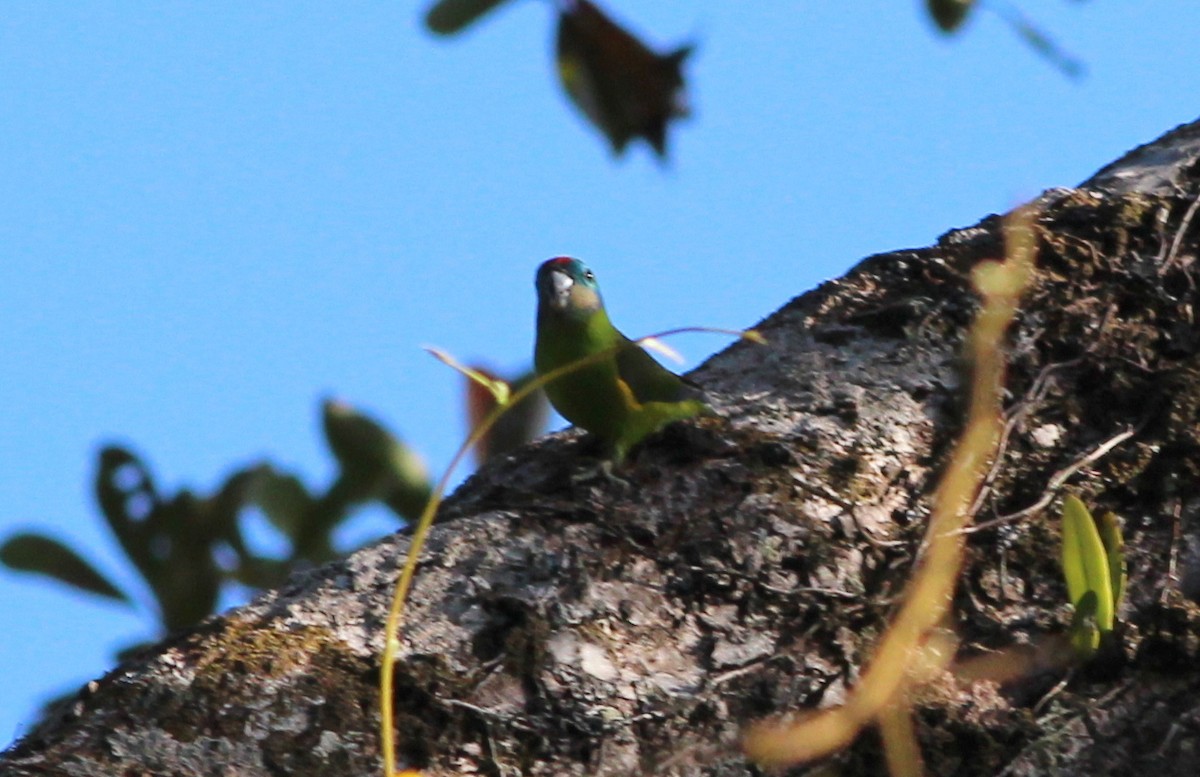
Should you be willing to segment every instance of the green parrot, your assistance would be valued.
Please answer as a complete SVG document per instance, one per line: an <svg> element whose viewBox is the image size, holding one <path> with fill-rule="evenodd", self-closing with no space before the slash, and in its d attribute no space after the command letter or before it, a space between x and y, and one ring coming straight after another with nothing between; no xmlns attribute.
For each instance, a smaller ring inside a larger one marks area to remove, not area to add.
<svg viewBox="0 0 1200 777"><path fill-rule="evenodd" d="M671 422L711 412L698 387L666 369L614 327L605 310L594 273L578 259L558 256L543 263L537 271L536 286L539 300L534 364L540 376L590 355L618 346L610 356L565 374L549 382L544 389L552 405L564 418L598 437L609 448L614 463L620 463L638 442Z"/></svg>

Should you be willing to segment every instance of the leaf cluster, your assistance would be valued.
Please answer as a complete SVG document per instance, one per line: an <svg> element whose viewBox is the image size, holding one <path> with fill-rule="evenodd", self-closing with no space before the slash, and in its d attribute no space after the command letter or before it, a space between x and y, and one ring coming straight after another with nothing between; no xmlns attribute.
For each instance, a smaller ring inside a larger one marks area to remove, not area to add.
<svg viewBox="0 0 1200 777"><path fill-rule="evenodd" d="M311 488L298 475L263 461L235 471L210 493L201 495L186 487L170 493L161 487L145 459L125 446L105 445L97 455L94 493L102 517L128 561L152 597L160 631L167 632L190 626L213 612L227 586L256 590L278 586L295 569L323 563L337 556L332 535L357 506L379 501L404 521L418 515L429 497L429 480L420 456L373 418L338 400L326 400L321 407L325 440L339 468L335 479L325 490ZM134 597L97 568L83 553L39 531L13 533L0 546L0 562L11 569L41 575L73 588L132 606ZM264 516L286 541L286 551L280 556L257 551L246 539L247 519L256 512Z"/></svg>

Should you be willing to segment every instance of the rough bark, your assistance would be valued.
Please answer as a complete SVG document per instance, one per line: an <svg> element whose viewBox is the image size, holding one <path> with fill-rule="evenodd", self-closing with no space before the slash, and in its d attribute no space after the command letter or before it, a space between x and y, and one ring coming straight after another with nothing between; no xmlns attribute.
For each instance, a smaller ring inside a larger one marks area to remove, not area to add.
<svg viewBox="0 0 1200 777"><path fill-rule="evenodd" d="M594 461L586 441L571 431L546 438L480 471L445 505L421 564L403 638L395 703L402 756L432 774L543 775L758 775L737 747L744 724L771 713L828 706L844 698L893 610L921 542L932 488L960 425L968 370L961 343L977 305L966 278L974 263L1003 255L998 216L949 233L933 247L870 257L844 276L792 301L758 326L770 345L734 344L693 375L719 397L720 417L673 425L640 448L617 482L571 478ZM1100 669L1031 674L1005 686L944 680L918 694L918 728L929 774L1200 774L1200 497L1200 366L1195 316L1200 140L1199 122L1134 151L1076 189L1051 190L1040 197L1038 275L1011 337L1007 434L976 519L989 525L972 534L953 616L963 655L1034 642L1066 629L1070 616L1058 562L1058 496L1069 487L1094 508L1123 516L1130 563L1129 593L1122 611L1121 659ZM379 773L377 686L382 621L408 539L398 534L157 646L86 687L67 713L42 725L0 758L3 774L358 775ZM844 774L878 774L883 768L877 739L869 731L836 760Z"/></svg>

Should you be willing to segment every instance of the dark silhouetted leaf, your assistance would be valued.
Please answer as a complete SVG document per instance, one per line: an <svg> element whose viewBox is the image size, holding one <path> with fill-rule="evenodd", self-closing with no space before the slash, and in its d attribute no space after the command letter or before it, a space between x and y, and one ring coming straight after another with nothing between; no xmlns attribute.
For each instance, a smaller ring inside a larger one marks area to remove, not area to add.
<svg viewBox="0 0 1200 777"><path fill-rule="evenodd" d="M95 486L98 501L105 518L126 554L145 578L150 580L155 572L155 563L150 548L150 539L155 530L153 517L160 504L160 499L149 471L139 458L127 450L118 446L106 446L100 451Z"/></svg>
<svg viewBox="0 0 1200 777"><path fill-rule="evenodd" d="M944 32L950 33L956 31L963 22L974 4L975 0L928 0L927 5L930 14L939 28Z"/></svg>
<svg viewBox="0 0 1200 777"><path fill-rule="evenodd" d="M451 35L459 32L482 16L508 0L440 0L427 10L425 21L429 30L442 35Z"/></svg>
<svg viewBox="0 0 1200 777"><path fill-rule="evenodd" d="M260 508L271 524L277 528L287 536L293 538L315 501L305 485L294 475L277 471L273 466L264 464L255 469L250 494L250 501Z"/></svg>
<svg viewBox="0 0 1200 777"><path fill-rule="evenodd" d="M152 573L146 577L158 601L163 624L169 632L193 625L215 611L224 574L216 563L214 552L224 521L213 517L213 500L202 498L184 489L168 502L162 503L147 523L152 532L148 534L148 552L153 560Z"/></svg>
<svg viewBox="0 0 1200 777"><path fill-rule="evenodd" d="M561 6L557 34L557 63L561 81L568 95L584 114L609 140L615 153L621 154L631 139L643 137L662 159L666 157L666 129L672 119L689 115L681 66L692 50L692 45L684 46L669 54L659 55L613 21L590 0L571 0Z"/></svg>
<svg viewBox="0 0 1200 777"><path fill-rule="evenodd" d="M237 511L245 497L245 478L234 478L212 499L199 498L185 488L168 501L158 492L148 468L139 457L117 445L101 449L96 480L97 497L105 517L127 555L146 581L158 604L160 619L168 631L193 625L215 609L223 574L214 559L214 545L235 531Z"/></svg>
<svg viewBox="0 0 1200 777"><path fill-rule="evenodd" d="M88 562L64 544L54 539L35 533L19 533L8 538L0 548L0 562L12 569L43 575L84 591L129 604L129 598Z"/></svg>

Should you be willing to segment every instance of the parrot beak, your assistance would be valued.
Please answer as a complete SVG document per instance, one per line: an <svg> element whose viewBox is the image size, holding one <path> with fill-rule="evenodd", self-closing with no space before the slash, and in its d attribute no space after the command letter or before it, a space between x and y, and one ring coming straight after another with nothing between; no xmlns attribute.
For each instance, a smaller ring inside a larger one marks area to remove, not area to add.
<svg viewBox="0 0 1200 777"><path fill-rule="evenodd" d="M565 311L570 305L571 292L575 282L566 272L558 269L551 269L542 276L539 291L540 297L547 305L556 310Z"/></svg>

